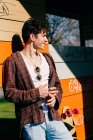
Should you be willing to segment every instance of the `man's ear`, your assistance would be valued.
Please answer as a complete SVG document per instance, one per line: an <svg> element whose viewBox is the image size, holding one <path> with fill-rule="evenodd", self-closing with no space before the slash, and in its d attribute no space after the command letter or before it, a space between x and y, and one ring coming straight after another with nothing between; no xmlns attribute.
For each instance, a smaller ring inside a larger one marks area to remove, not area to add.
<svg viewBox="0 0 93 140"><path fill-rule="evenodd" d="M34 41L34 36L35 38L34 34L30 34L30 37L31 41Z"/></svg>

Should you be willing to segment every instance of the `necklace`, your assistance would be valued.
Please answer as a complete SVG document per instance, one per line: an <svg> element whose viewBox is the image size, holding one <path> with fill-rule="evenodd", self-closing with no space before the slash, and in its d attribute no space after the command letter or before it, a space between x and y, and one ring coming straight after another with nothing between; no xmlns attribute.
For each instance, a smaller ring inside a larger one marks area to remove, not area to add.
<svg viewBox="0 0 93 140"><path fill-rule="evenodd" d="M37 64L37 58L39 54L38 52L34 53L36 54L36 63L35 61L34 63L32 58L27 56L24 52L20 52L25 56L26 60L26 62L32 65L33 63L34 68L35 66L34 71L37 75L36 76L36 80L40 81L42 79L42 75L40 73L41 69L40 68ZM34 57L34 59L35 59L35 58Z"/></svg>

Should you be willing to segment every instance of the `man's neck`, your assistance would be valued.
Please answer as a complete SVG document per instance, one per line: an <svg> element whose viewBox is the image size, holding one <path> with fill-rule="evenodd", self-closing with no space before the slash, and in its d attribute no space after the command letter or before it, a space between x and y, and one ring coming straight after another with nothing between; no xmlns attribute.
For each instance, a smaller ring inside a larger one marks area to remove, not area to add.
<svg viewBox="0 0 93 140"><path fill-rule="evenodd" d="M34 58L35 56L36 58L36 49L33 48L33 45L29 44L26 44L26 45L22 51L26 56Z"/></svg>

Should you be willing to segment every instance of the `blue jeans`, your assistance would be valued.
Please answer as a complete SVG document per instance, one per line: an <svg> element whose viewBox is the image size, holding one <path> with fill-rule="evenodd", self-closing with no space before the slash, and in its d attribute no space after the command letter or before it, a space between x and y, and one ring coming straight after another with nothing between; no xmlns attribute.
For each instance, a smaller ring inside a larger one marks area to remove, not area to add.
<svg viewBox="0 0 93 140"><path fill-rule="evenodd" d="M30 124L30 123L25 125L22 130L24 140L73 140L73 139L69 131L68 131L66 127L62 121L58 121L54 120L53 121L49 121L47 113L45 113L46 122L45 122L38 124L34 124L36 123Z"/></svg>

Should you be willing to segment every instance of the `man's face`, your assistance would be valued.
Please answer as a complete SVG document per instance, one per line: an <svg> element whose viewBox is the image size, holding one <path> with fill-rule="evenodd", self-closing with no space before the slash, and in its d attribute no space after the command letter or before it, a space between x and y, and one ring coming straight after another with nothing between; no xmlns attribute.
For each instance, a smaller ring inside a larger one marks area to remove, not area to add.
<svg viewBox="0 0 93 140"><path fill-rule="evenodd" d="M34 39L33 44L35 49L44 49L44 45L49 42L48 41L48 40L46 36L46 32L41 31L40 33L35 36L34 34Z"/></svg>

